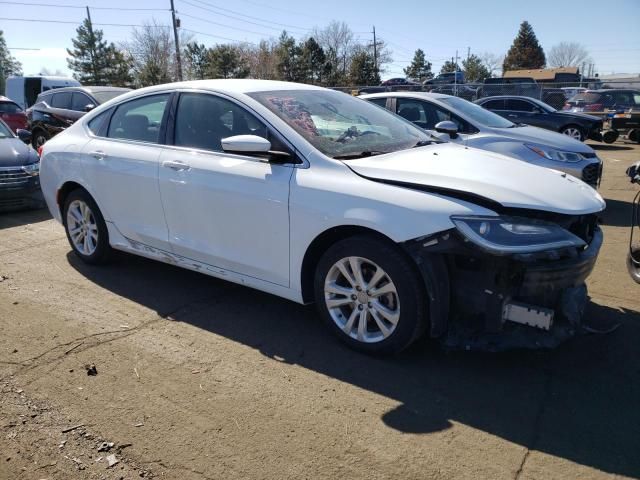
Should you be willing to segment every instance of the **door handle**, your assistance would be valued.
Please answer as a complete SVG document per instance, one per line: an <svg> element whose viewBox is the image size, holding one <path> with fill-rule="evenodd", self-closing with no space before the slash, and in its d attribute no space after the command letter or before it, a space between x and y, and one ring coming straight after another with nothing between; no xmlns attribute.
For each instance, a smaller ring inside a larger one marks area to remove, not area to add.
<svg viewBox="0 0 640 480"><path fill-rule="evenodd" d="M507 116L512 118L516 118L518 116L514 114L508 114Z"/></svg>
<svg viewBox="0 0 640 480"><path fill-rule="evenodd" d="M190 170L191 167L187 164L183 162L177 161L165 161L161 163L163 167L171 168L172 170L179 171L186 171Z"/></svg>
<svg viewBox="0 0 640 480"><path fill-rule="evenodd" d="M93 152L89 152L89 155L98 160L102 160L106 158L108 156L105 152L101 151L91 151Z"/></svg>

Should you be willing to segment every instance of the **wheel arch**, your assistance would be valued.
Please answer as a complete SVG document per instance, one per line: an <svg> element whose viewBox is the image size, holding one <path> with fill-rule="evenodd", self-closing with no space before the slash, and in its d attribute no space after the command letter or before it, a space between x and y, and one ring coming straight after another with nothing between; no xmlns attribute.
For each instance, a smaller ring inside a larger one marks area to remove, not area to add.
<svg viewBox="0 0 640 480"><path fill-rule="evenodd" d="M341 240L360 234L370 234L391 243L396 244L390 237L374 229L357 225L340 225L328 229L317 235L307 248L302 261L300 277L302 298L304 303L309 303L313 302L314 298L313 286L316 267L321 257L330 246Z"/></svg>
<svg viewBox="0 0 640 480"><path fill-rule="evenodd" d="M78 183L74 181L66 181L57 191L56 202L62 219L63 214L63 210L66 199L71 192L80 189L84 190L95 202L95 198L91 194L85 187Z"/></svg>

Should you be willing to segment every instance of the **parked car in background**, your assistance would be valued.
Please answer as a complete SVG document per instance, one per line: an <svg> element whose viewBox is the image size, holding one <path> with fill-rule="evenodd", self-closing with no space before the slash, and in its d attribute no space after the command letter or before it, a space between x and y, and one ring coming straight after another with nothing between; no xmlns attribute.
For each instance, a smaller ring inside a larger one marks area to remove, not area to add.
<svg viewBox="0 0 640 480"><path fill-rule="evenodd" d="M453 83L465 84L465 79L464 72L460 71L454 72L442 73L431 79L425 81L423 84L431 86L436 85L455 84Z"/></svg>
<svg viewBox="0 0 640 480"><path fill-rule="evenodd" d="M578 94L568 100L564 106L563 110L575 112L595 112L614 111L619 113L623 113L632 110L640 110L640 90L626 89L602 89L600 90L588 90Z"/></svg>
<svg viewBox="0 0 640 480"><path fill-rule="evenodd" d="M478 90L478 99L486 96L509 95L516 95L527 96L535 98L540 98L542 88L533 78L525 77L515 77L513 78L487 78L483 80L483 83Z"/></svg>
<svg viewBox="0 0 640 480"><path fill-rule="evenodd" d="M418 83L408 80L405 78L393 78L381 82L380 86L385 87L389 90L393 91L400 90L408 90L412 91L417 89L418 91L422 89L422 85Z"/></svg>
<svg viewBox="0 0 640 480"><path fill-rule="evenodd" d="M450 84L446 85L441 85L433 88L429 91L432 93L437 93L451 95L459 97L471 101L475 100L477 97L477 88L469 85L463 85Z"/></svg>
<svg viewBox="0 0 640 480"><path fill-rule="evenodd" d="M30 135L28 131L20 129L17 137L6 123L0 120L0 211L14 210L25 208L44 208L44 200L41 194L39 172L40 160L36 152L28 144L30 140Z"/></svg>
<svg viewBox="0 0 640 480"><path fill-rule="evenodd" d="M571 174L597 189L602 171L602 162L591 147L568 136L535 127L517 124L467 100L447 95L418 92L406 93L398 92L367 95L359 97L385 107L444 140L499 153L531 163Z"/></svg>
<svg viewBox="0 0 640 480"><path fill-rule="evenodd" d="M14 133L19 129L28 129L28 121L26 113L24 111L17 103L6 97L0 95L0 119L4 121Z"/></svg>
<svg viewBox="0 0 640 480"><path fill-rule="evenodd" d="M561 87L567 99L570 99L576 95L583 93L588 89L584 87Z"/></svg>
<svg viewBox="0 0 640 480"><path fill-rule="evenodd" d="M49 139L67 128L85 114L97 106L131 90L127 88L82 86L78 87L63 88L45 92L39 95L35 104L27 110L27 114L32 135L33 146L37 149Z"/></svg>
<svg viewBox="0 0 640 480"><path fill-rule="evenodd" d="M55 89L73 86L81 86L80 82L70 77L54 76L42 76L14 76L7 78L5 95L25 109L33 105L40 93Z"/></svg>
<svg viewBox="0 0 640 480"><path fill-rule="evenodd" d="M441 142L400 117L350 95L310 85L256 80L209 80L148 87L125 95L95 110L42 147L42 189L52 215L64 225L71 248L83 262L105 263L115 248L193 270L304 303L314 302L328 327L345 343L367 353L397 353L426 333L442 340L460 317L468 319L474 338L490 331L492 345L503 335L520 338L528 347L551 346L577 332L586 298L584 282L595 264L603 238L596 219L606 204L597 192L568 175L479 150ZM568 300L576 313L567 320L562 307Z"/></svg>
<svg viewBox="0 0 640 480"><path fill-rule="evenodd" d="M566 95L563 89L559 88L551 88L546 86L542 86L540 93L540 97L535 97L555 109L562 109L567 99Z"/></svg>
<svg viewBox="0 0 640 480"><path fill-rule="evenodd" d="M485 97L474 102L485 108L502 116L515 123L526 124L558 132L580 141L584 141L588 138L598 141L602 140L603 121L600 117L579 113L559 111L541 101L527 97L515 96L498 96L494 97Z"/></svg>

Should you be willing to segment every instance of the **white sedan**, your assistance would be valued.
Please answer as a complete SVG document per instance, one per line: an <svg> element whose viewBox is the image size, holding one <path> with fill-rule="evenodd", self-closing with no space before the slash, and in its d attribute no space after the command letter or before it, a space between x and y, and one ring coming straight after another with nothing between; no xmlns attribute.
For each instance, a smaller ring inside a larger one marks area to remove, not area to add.
<svg viewBox="0 0 640 480"><path fill-rule="evenodd" d="M605 204L598 192L573 177L488 152L440 142L402 118L373 104L342 93L313 86L257 80L211 80L163 85L134 91L102 105L44 145L41 164L41 184L51 214L64 225L72 249L84 262L105 263L113 248L176 265L275 294L300 303L316 302L320 313L332 330L351 346L374 354L402 351L424 332L438 339L458 338L461 326L472 332L509 335L521 329L539 345L541 335L552 343L564 336L562 326L581 320L566 313L564 305L582 298L584 281L593 267L603 238L596 221Z"/></svg>

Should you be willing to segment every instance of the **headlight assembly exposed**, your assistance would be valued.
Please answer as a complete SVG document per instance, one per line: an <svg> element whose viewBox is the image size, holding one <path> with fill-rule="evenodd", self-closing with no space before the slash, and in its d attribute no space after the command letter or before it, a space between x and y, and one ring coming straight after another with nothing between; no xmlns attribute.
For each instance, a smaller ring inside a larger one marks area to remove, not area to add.
<svg viewBox="0 0 640 480"><path fill-rule="evenodd" d="M496 255L503 255L521 253L529 253L569 247L581 247L587 244L582 239L556 224L539 220L526 218L501 216L495 217L469 216L456 216L450 217L460 233L467 239L482 248Z"/></svg>
<svg viewBox="0 0 640 480"><path fill-rule="evenodd" d="M574 152L568 152L545 148L541 148L537 146L528 144L523 144L528 148L541 157L550 160L573 163L581 161L585 158L582 154Z"/></svg>
<svg viewBox="0 0 640 480"><path fill-rule="evenodd" d="M39 175L39 170L40 164L41 163L38 162L27 165L24 165L21 167L24 172L32 176L36 176Z"/></svg>

